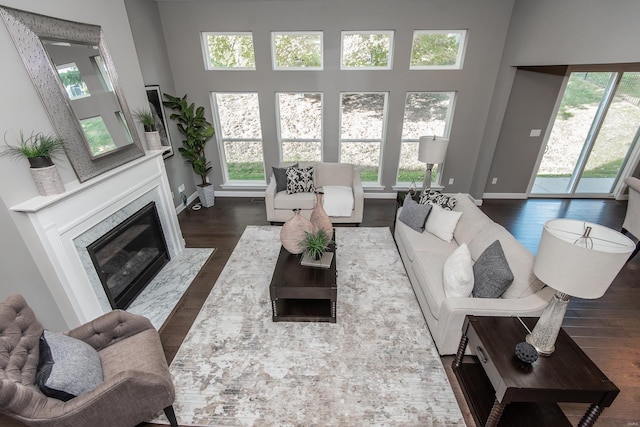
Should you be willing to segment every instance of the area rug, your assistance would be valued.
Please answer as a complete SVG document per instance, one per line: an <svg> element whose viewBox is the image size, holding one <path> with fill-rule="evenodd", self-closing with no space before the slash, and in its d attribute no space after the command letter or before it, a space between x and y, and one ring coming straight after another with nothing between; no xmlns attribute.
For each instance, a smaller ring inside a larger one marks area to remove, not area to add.
<svg viewBox="0 0 640 427"><path fill-rule="evenodd" d="M248 226L244 232L170 367L176 390L175 410L180 425L207 426L443 426L464 425L463 418L403 267L389 228L336 228L338 284L337 323L313 323L273 322L268 288L280 247L279 237L280 227ZM152 422L167 424L166 418L159 413Z"/></svg>

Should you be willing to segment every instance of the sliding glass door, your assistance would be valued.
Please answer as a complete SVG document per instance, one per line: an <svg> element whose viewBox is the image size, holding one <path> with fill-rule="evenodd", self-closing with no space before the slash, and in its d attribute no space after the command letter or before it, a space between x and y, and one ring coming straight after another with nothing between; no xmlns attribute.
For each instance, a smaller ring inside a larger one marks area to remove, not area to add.
<svg viewBox="0 0 640 427"><path fill-rule="evenodd" d="M573 72L570 76L531 190L532 195L591 195L600 196L612 194L632 150L636 143L640 126L640 72Z"/></svg>

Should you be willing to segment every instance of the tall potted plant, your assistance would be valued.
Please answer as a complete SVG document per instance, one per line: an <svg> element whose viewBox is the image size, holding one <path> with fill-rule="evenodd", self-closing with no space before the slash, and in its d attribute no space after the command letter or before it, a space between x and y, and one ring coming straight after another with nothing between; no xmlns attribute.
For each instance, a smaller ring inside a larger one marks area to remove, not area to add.
<svg viewBox="0 0 640 427"><path fill-rule="evenodd" d="M8 155L15 158L26 158L30 164L30 171L40 194L44 196L59 194L64 192L64 186L57 168L51 159L63 151L64 143L63 139L53 135L34 132L26 138L21 130L18 140L18 145L12 145L7 142L5 133L5 142L7 146L0 154L3 155Z"/></svg>
<svg viewBox="0 0 640 427"><path fill-rule="evenodd" d="M140 109L134 110L133 114L139 124L143 125L145 132L145 137L147 144L147 148L150 150L162 150L162 145L161 140L159 132L156 128L155 118L153 114L150 109L144 109Z"/></svg>
<svg viewBox="0 0 640 427"><path fill-rule="evenodd" d="M194 103L187 103L187 94L181 98L164 93L164 98L163 105L176 111L170 115L171 120L176 120L179 131L186 138L182 141L183 147L179 147L179 152L192 166L195 173L201 177L201 184L196 185L201 204L205 207L209 207L214 205L214 192L213 185L207 182L207 175L212 168L210 161L207 161L205 154L205 146L208 140L212 138L214 134L214 129L212 125L204 116L204 107L200 106L196 108Z"/></svg>

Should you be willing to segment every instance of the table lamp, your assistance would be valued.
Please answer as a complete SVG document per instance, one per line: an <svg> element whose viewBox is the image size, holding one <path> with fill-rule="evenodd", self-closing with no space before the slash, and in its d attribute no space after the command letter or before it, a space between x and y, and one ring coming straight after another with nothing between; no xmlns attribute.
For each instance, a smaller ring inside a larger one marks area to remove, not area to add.
<svg viewBox="0 0 640 427"><path fill-rule="evenodd" d="M434 164L440 164L444 161L449 141L447 138L438 137L434 136L421 136L419 139L419 150L418 157L419 161L426 163L426 171L423 186L423 193L428 193L430 189L432 169Z"/></svg>
<svg viewBox="0 0 640 427"><path fill-rule="evenodd" d="M535 347L540 355L549 356L554 352L556 340L571 296L588 299L596 299L603 295L626 262L635 245L632 240L616 231L597 224L571 219L554 219L545 223L537 256L535 260L533 271L538 278L556 291L554 296L542 314L531 333L526 337L526 341Z"/></svg>

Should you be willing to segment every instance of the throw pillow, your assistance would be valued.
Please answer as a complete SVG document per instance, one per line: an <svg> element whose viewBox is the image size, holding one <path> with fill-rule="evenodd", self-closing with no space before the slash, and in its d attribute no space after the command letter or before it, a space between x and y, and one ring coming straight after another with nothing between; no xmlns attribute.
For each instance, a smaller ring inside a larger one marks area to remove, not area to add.
<svg viewBox="0 0 640 427"><path fill-rule="evenodd" d="M402 209L397 219L411 228L420 233L424 231L426 221L431 209L431 205L422 205L413 200L409 194L405 198Z"/></svg>
<svg viewBox="0 0 640 427"><path fill-rule="evenodd" d="M430 204L437 205L447 210L452 210L455 206L457 202L456 198L452 196L446 196L439 191L431 190L427 193L423 192L420 197L419 203L424 204Z"/></svg>
<svg viewBox="0 0 640 427"><path fill-rule="evenodd" d="M77 396L92 390L103 382L103 374L98 352L88 344L80 340L58 333L45 330L41 336L39 350L39 360L36 375L36 383L42 392L46 395L60 400L67 401Z"/></svg>
<svg viewBox="0 0 640 427"><path fill-rule="evenodd" d="M463 243L448 257L443 266L443 277L444 289L446 298L455 297L468 297L471 295L474 285L473 263L469 249L465 242Z"/></svg>
<svg viewBox="0 0 640 427"><path fill-rule="evenodd" d="M499 240L496 240L483 251L476 261L473 267L474 279L473 296L479 298L499 298L513 282L514 278L513 274L508 264Z"/></svg>
<svg viewBox="0 0 640 427"><path fill-rule="evenodd" d="M286 173L287 167L272 167L273 172L276 183L276 192L283 191L287 189L287 177ZM290 167L299 167L298 163L295 164Z"/></svg>
<svg viewBox="0 0 640 427"><path fill-rule="evenodd" d="M312 166L300 168L298 167L288 167L286 171L287 179L287 194L291 194L305 192L314 192L315 190L313 179L314 167Z"/></svg>
<svg viewBox="0 0 640 427"><path fill-rule="evenodd" d="M451 242L453 238L453 234L456 226L462 214L462 212L444 210L443 208L438 205L432 205L432 208L426 223L425 230L443 240L447 242Z"/></svg>

